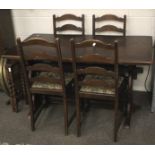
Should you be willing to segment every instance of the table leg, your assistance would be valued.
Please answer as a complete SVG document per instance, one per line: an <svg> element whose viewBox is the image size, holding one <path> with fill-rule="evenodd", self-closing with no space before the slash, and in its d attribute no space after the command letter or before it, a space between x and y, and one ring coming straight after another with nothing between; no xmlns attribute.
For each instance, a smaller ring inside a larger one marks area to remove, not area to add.
<svg viewBox="0 0 155 155"><path fill-rule="evenodd" d="M124 122L125 127L130 127L131 118L133 110L133 88L132 90L133 86L133 78L131 74L128 79L128 102L126 108L127 108L126 111L126 115L125 124Z"/></svg>
<svg viewBox="0 0 155 155"><path fill-rule="evenodd" d="M153 63L152 68L152 87L153 85L152 90L152 101L151 108L151 112L154 112L155 110L155 73L154 68L155 70L155 66Z"/></svg>
<svg viewBox="0 0 155 155"><path fill-rule="evenodd" d="M155 110L155 62L154 64L155 60L155 45L154 43L153 50L153 58L152 71L152 78L151 76L152 84L153 87L152 88L152 99L151 112L154 112Z"/></svg>

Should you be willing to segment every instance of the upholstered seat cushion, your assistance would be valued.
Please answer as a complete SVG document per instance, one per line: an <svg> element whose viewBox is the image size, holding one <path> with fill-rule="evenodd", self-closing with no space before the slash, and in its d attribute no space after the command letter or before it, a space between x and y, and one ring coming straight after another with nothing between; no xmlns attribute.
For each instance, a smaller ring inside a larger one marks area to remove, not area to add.
<svg viewBox="0 0 155 155"><path fill-rule="evenodd" d="M83 79L85 80L89 80L93 79L102 80L105 84L105 86L88 86L86 85L81 87L80 92L94 93L101 94L107 94L111 95L115 94L115 81L113 77L108 76L92 75L85 75L87 76ZM122 76L119 80L119 85L120 85L123 79Z"/></svg>
<svg viewBox="0 0 155 155"><path fill-rule="evenodd" d="M34 82L32 85L32 88L36 88L51 89L62 89L62 86L60 84L47 82L46 83L40 82L36 82L38 81ZM57 74L55 74L51 72L43 72L38 76L45 77L49 77L57 79L58 79L61 77ZM70 73L65 73L65 85L68 85L71 81L73 78L72 74Z"/></svg>

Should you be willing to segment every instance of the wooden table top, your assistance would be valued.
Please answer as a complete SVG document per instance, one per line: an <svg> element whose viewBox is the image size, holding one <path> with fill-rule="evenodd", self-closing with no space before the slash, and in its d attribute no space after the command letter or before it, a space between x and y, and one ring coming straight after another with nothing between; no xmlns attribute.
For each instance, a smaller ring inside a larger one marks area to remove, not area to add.
<svg viewBox="0 0 155 155"><path fill-rule="evenodd" d="M97 35L95 38L103 41L109 43L115 41L113 40L118 40L119 61L119 64L136 65L146 65L153 64L153 57L154 49L153 51L152 37L150 36L128 36L124 37L112 36L105 36ZM72 38L74 38L76 42L83 41L81 40L87 39L91 39L92 37L92 35L85 35L84 37L76 35L59 35L61 47L62 55L64 63L65 62L71 62L71 54L70 41L68 41ZM50 41L54 40L54 36L51 34L33 34L27 38L38 37L42 37ZM26 50L30 51L25 53L31 53L30 56L35 50L35 52L39 52L39 50L44 50L40 47L36 48L33 47ZM79 54L81 54L89 52L95 52L93 51L86 51L81 49L81 51L79 51ZM49 52L49 49L46 51Z"/></svg>

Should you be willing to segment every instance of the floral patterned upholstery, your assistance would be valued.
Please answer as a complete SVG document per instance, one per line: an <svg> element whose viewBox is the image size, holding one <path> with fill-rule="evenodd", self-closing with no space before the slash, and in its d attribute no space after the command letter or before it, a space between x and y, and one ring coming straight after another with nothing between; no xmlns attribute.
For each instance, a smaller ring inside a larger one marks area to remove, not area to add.
<svg viewBox="0 0 155 155"><path fill-rule="evenodd" d="M113 78L109 76L93 75L85 75L87 76L83 79L86 80L90 80L92 79L101 80L107 85L99 87L97 86L88 86L86 85L81 87L80 92L94 93L103 94L108 94L112 95L115 94L115 82L114 78ZM120 85L123 79L122 76L119 80L119 85Z"/></svg>
<svg viewBox="0 0 155 155"><path fill-rule="evenodd" d="M35 82L32 84L32 88L36 88L51 89L62 89L62 86L60 84L47 82L46 83L40 82ZM61 77L59 75L51 72L41 72L39 76L45 77L49 76L48 77L54 78L57 79L55 78L59 79ZM65 85L68 85L70 83L73 78L72 74L70 73L65 73Z"/></svg>

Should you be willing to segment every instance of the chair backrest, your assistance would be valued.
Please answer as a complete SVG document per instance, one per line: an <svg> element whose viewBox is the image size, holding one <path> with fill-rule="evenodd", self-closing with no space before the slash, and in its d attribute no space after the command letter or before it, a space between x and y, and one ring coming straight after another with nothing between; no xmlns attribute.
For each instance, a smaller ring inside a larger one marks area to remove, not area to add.
<svg viewBox="0 0 155 155"><path fill-rule="evenodd" d="M78 32L83 35L85 34L84 15L78 16L76 16L72 14L65 14L59 17L55 15L53 15L53 32L55 36L58 34L58 31L60 35L61 33L62 32L67 31L71 30L69 31L73 31L77 33ZM82 26L77 26L70 21L70 20L75 21L79 21L81 25ZM64 24L63 25L63 21L66 21L70 23ZM58 24L60 25L62 22L62 25L61 26L58 26Z"/></svg>
<svg viewBox="0 0 155 155"><path fill-rule="evenodd" d="M24 42L22 42L19 37L17 40L18 49L18 53L20 56L21 63L23 71L24 77L26 84L30 89L31 82L36 82L34 81L41 82L50 82L62 85L62 88L64 91L65 87L64 75L62 63L62 58L59 40L58 37L55 41L51 42L48 41L42 38L34 38L23 41ZM32 73L37 72L37 73L42 72L51 72L57 75L55 79L55 77L33 76L28 76L27 72L28 74ZM28 48L32 47L33 46L39 46L39 49L41 49L41 50L37 50L33 53L28 53ZM54 61L55 62L57 63L54 66L50 64ZM48 48L51 50L45 53L46 50L43 49Z"/></svg>
<svg viewBox="0 0 155 155"><path fill-rule="evenodd" d="M106 14L100 17L95 17L95 15L92 16L92 33L94 37L97 34L95 33L108 32L114 32L124 35L122 36L126 36L126 16L125 14L123 18L112 14ZM111 22L111 21L115 22L119 22L123 24L122 25L121 28L116 26L117 23L113 24L107 24L107 22ZM97 25L96 27L97 23L100 23L101 21L103 25L101 27L97 27Z"/></svg>
<svg viewBox="0 0 155 155"><path fill-rule="evenodd" d="M110 77L114 78L115 84L116 94L118 91L117 92L118 86L118 45L116 40L114 43L115 44L107 44L99 40L92 39L90 40L85 40L81 42L75 43L75 42L72 38L71 41L71 46L73 67L75 82L76 87L76 91L78 91L78 88L82 86L82 85L97 86L102 86L106 85L101 79L95 80L89 80L79 81L82 80L78 77L92 74L102 76ZM110 64L112 65L114 70L112 71L107 69L103 67L106 64ZM82 63L81 62L85 63L89 63L89 66L87 67L79 67L78 63ZM79 55L78 53L79 51L78 50L82 48L84 50L82 55ZM110 53L110 55L109 57L105 55L109 55L108 53ZM101 65L96 65L99 63ZM92 48L92 51L89 49ZM107 54L104 55L104 52L105 53ZM88 52L87 50L88 47Z"/></svg>

